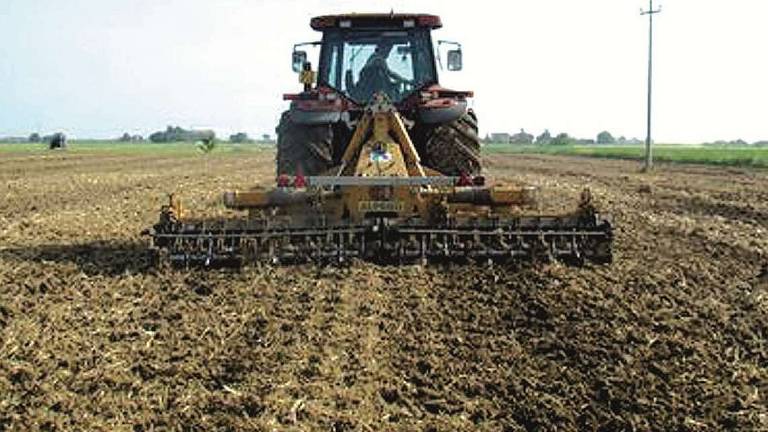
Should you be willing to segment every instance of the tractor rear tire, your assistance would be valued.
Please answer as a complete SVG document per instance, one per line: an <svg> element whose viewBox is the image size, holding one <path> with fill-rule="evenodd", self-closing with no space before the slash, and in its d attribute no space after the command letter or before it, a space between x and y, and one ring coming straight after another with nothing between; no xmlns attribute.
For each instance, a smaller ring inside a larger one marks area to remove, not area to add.
<svg viewBox="0 0 768 432"><path fill-rule="evenodd" d="M280 123L276 129L277 137L277 175L296 175L300 173L306 176L316 176L329 170L333 165L333 130L331 125L307 125L294 123L290 117L290 112L286 111L282 115Z"/></svg>
<svg viewBox="0 0 768 432"><path fill-rule="evenodd" d="M469 111L456 120L440 126L434 129L425 145L424 164L446 175L458 176L462 174L475 175L481 172L480 140L478 133L477 119L473 111Z"/></svg>

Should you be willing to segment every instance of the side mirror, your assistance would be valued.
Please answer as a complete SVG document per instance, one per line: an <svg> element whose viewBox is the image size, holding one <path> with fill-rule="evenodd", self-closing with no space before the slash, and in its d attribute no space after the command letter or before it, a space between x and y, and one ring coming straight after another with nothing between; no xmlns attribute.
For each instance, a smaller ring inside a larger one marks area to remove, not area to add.
<svg viewBox="0 0 768 432"><path fill-rule="evenodd" d="M307 61L307 53L304 51L294 51L292 54L292 68L295 73L299 73L303 70L303 66Z"/></svg>
<svg viewBox="0 0 768 432"><path fill-rule="evenodd" d="M447 69L450 71L458 71L462 70L463 66L462 52L460 48L455 50L449 50L447 54Z"/></svg>

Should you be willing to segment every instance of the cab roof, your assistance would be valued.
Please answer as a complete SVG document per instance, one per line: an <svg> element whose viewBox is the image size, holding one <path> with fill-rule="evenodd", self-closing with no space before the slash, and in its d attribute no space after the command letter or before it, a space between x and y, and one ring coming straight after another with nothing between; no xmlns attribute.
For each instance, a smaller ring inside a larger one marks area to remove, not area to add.
<svg viewBox="0 0 768 432"><path fill-rule="evenodd" d="M314 30L321 31L334 28L356 29L357 28L384 28L388 29L401 28L412 28L416 27L423 28L437 29L442 27L442 23L439 16L426 14L397 14L393 13L383 14L353 14L330 15L320 16L311 19L310 25Z"/></svg>

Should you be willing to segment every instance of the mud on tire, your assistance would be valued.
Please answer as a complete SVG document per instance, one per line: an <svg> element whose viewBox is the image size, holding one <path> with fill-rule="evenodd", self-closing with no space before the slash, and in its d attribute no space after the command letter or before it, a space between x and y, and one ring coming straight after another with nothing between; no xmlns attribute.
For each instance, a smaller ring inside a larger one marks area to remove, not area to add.
<svg viewBox="0 0 768 432"><path fill-rule="evenodd" d="M463 172L469 174L479 174L481 170L480 153L480 142L478 132L477 119L473 111L469 111L456 120L440 126L434 129L426 143L423 158L426 165L447 175L459 175Z"/></svg>
<svg viewBox="0 0 768 432"><path fill-rule="evenodd" d="M304 175L308 176L321 174L331 168L333 164L333 148L332 143L333 133L331 125L305 125L292 122L290 116L290 112L286 111L282 115L280 122L276 129L278 137L277 144L277 175L285 174L296 175L299 171Z"/></svg>

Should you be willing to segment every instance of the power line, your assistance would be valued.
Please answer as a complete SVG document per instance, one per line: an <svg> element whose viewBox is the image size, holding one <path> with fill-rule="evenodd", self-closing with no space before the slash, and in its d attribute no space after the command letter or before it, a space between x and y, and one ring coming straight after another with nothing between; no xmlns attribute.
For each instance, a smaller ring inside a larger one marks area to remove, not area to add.
<svg viewBox="0 0 768 432"><path fill-rule="evenodd" d="M649 0L649 7L646 11L641 10L641 16L648 15L649 19L649 42L648 65L647 121L646 149L644 170L647 171L651 170L653 166L652 145L652 83L653 61L653 16L661 12L661 7L654 9L653 4L653 0Z"/></svg>

